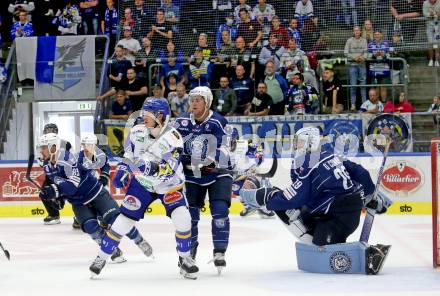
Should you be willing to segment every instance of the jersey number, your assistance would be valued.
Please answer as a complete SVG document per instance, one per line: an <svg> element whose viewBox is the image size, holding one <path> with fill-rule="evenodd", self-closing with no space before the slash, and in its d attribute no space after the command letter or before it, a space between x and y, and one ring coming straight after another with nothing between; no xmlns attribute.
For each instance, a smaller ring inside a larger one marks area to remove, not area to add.
<svg viewBox="0 0 440 296"><path fill-rule="evenodd" d="M353 185L351 179L344 166L340 166L340 167L334 169L334 174L337 180L341 179L342 177L342 181L344 189L350 189Z"/></svg>

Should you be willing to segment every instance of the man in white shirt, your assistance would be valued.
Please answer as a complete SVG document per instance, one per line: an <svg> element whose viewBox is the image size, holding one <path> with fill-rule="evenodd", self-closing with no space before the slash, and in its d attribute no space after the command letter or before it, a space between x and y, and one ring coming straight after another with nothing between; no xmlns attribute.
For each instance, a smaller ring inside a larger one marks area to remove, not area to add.
<svg viewBox="0 0 440 296"><path fill-rule="evenodd" d="M359 111L363 113L377 114L383 112L384 108L383 104L380 102L378 98L376 89L370 89L368 94L369 96L369 100L365 101L361 106Z"/></svg>
<svg viewBox="0 0 440 296"><path fill-rule="evenodd" d="M139 41L136 39L132 38L132 28L129 26L125 26L124 29L124 38L120 40L117 44L118 45L122 45L126 51L125 55L127 59L131 61L133 66L135 65L134 60L135 62L135 57L137 53L141 48Z"/></svg>

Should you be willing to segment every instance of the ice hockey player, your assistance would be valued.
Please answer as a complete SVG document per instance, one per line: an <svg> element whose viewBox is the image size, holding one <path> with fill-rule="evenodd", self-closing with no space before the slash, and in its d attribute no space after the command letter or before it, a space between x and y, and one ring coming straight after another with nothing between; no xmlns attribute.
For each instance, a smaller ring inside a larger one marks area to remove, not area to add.
<svg viewBox="0 0 440 296"><path fill-rule="evenodd" d="M231 204L232 184L232 171L226 171L232 169L230 162L230 136L224 131L228 121L219 114L210 110L213 97L210 88L203 86L193 88L189 93L191 113L184 113L175 120L176 127L183 137L185 142L184 151L182 155L182 159L186 181L185 185L192 221L192 257L196 257L198 242L198 223L200 219L200 211L204 206L207 191L209 195L209 205L212 218L212 237L214 249L212 261L220 274L221 270L226 266L225 255L228 246L230 225L229 216L229 208Z"/></svg>
<svg viewBox="0 0 440 296"><path fill-rule="evenodd" d="M233 169L236 173L234 175L234 181L232 187L232 191L235 196L239 196L239 192L242 188L249 189L256 189L265 186L271 186L268 179L259 177L255 173L256 169L263 161L263 142L259 145L253 143L245 139L239 139L239 134L237 128L232 128L231 135L231 142L230 146ZM245 217L251 215L257 211L262 218L272 218L275 214L271 211L266 210L264 207L257 209L246 206L248 205L243 204L245 208L240 212L240 216Z"/></svg>
<svg viewBox="0 0 440 296"><path fill-rule="evenodd" d="M297 260L299 268L306 271L324 273L356 273L377 274L381 269L390 247L386 245L380 245L370 246L363 242L346 243L347 237L356 230L359 224L361 211L365 203L367 207L374 208L378 214L384 213L392 202L380 192L375 200L371 200L375 187L368 172L363 167L348 160L342 159L326 150L320 151L320 134L318 129L313 127L299 129L295 135L294 156L291 172L292 184L283 190L276 188L266 188L243 190L239 193L245 203L257 209L265 205L267 209L275 211L277 215L286 225L290 232L301 240L296 245Z"/></svg>
<svg viewBox="0 0 440 296"><path fill-rule="evenodd" d="M167 216L171 218L176 230L175 235L179 260L180 273L186 278L195 279L198 269L190 253L191 245L191 219L183 189L185 180L182 165L180 161L180 154L183 148L183 141L181 135L169 124L170 112L169 104L165 99L149 97L145 100L142 111L144 123L133 127L130 132L129 143L126 148L123 161L118 164L113 182L114 186L118 188L126 187L126 195L120 207L121 213L105 236L101 245L101 250L90 268L92 273L99 274L105 265L105 261L118 246L123 235L130 231L137 221L143 218L145 211L154 200L159 199L165 207Z"/></svg>
<svg viewBox="0 0 440 296"><path fill-rule="evenodd" d="M84 159L84 150L77 155L60 148L60 139L56 134L52 133L41 135L38 145L42 160L45 162L43 167L46 175L52 182L52 184L44 186L40 194L40 198L47 200L56 200L62 198L66 198L72 205L73 211L84 233L89 234L92 239L100 245L106 230L98 223L97 217L99 214L103 225L111 225L119 214L119 209L118 205L111 197L109 193L102 184L96 177L96 166L94 166ZM150 256L152 252L151 246L145 241L136 228L132 228L127 235L135 242L145 255ZM124 258L120 249L116 249L111 257L112 261L119 263L127 261Z"/></svg>

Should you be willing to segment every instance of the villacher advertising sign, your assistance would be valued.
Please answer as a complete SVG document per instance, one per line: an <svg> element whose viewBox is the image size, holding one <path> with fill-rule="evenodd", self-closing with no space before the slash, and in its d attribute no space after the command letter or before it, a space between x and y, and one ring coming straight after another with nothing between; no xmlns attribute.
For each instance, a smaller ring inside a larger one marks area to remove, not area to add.
<svg viewBox="0 0 440 296"><path fill-rule="evenodd" d="M411 164L406 161L397 161L387 167L382 176L381 185L387 190L394 193L406 195L411 192L415 191L420 188L423 183L423 174L416 166Z"/></svg>

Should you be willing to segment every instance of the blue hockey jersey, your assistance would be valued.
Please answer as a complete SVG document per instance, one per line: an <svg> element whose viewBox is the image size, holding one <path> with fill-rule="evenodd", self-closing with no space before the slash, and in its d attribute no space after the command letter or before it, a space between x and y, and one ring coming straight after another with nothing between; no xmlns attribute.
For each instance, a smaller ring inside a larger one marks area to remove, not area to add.
<svg viewBox="0 0 440 296"><path fill-rule="evenodd" d="M227 120L219 114L210 110L210 113L203 123L197 123L190 113L183 113L180 117L176 118L175 127L180 133L184 140L184 150L182 154L182 163L184 167L184 171L187 182L203 185L207 185L215 181L215 179L221 176L228 176L232 178L231 174L220 170L223 169L231 170L230 157L230 135L226 132L225 128L227 124ZM201 175L197 176L194 167L201 164L204 167L208 167L212 170L204 170L200 167L201 171Z"/></svg>
<svg viewBox="0 0 440 296"><path fill-rule="evenodd" d="M69 151L61 150L61 156L57 163L53 165L47 161L44 162L44 171L46 175L53 183L57 185L61 196L66 196L68 201L72 204L79 205L83 205L89 203L96 197L103 187L96 174L96 168L88 168L88 165L85 165L86 161L82 151L77 155L75 155Z"/></svg>
<svg viewBox="0 0 440 296"><path fill-rule="evenodd" d="M282 191L276 192L266 203L267 210L275 210L298 209L306 207L308 212L313 213L326 213L334 200L342 196L361 194L366 195L372 194L375 188L368 171L361 166L348 160L343 160L337 156L326 151L319 153L311 153L295 158L292 165L291 174L292 184Z"/></svg>

